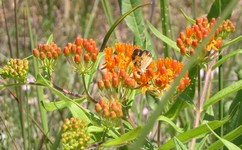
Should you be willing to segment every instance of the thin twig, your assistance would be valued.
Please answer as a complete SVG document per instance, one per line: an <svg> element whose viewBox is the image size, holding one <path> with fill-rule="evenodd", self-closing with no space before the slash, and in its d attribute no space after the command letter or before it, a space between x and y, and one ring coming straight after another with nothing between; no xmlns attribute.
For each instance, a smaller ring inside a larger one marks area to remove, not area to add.
<svg viewBox="0 0 242 150"><path fill-rule="evenodd" d="M71 91L69 91L60 87L53 83L54 88L55 88L65 94L68 95L80 98L85 97L83 95L75 93Z"/></svg>

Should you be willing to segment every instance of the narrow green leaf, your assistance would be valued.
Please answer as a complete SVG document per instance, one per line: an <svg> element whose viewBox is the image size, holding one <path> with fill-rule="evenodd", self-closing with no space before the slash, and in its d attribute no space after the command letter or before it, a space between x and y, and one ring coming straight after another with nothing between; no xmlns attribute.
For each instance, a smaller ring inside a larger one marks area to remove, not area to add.
<svg viewBox="0 0 242 150"><path fill-rule="evenodd" d="M71 112L73 116L78 117L79 117L84 120L88 123L92 122L91 121L84 111L86 110L80 105L65 95L61 92L54 88L50 82L48 80L44 79L44 77L39 74L38 73L36 81L47 86L48 87L61 99L67 103L67 106Z"/></svg>
<svg viewBox="0 0 242 150"><path fill-rule="evenodd" d="M202 124L204 125L201 125L196 128L194 128L183 133L177 136L176 137L182 142L184 142L193 138L199 136L203 135L209 132L210 131L207 127L206 124ZM229 120L229 117L224 118L223 120L219 121L215 120L217 121L212 121L208 122L209 126L213 129L215 129L219 127L225 123ZM175 146L173 140L174 139L171 139L168 141L158 149L163 150L171 149Z"/></svg>
<svg viewBox="0 0 242 150"><path fill-rule="evenodd" d="M109 38L113 31L120 22L131 13L137 9L144 6L148 5L151 3L147 3L145 4L141 4L135 7L124 14L117 19L111 27L105 36L102 44L100 50L100 52L102 52L106 46L106 44Z"/></svg>
<svg viewBox="0 0 242 150"><path fill-rule="evenodd" d="M53 42L53 34L51 34L48 38L48 39L46 43L47 44L51 44L49 43Z"/></svg>
<svg viewBox="0 0 242 150"><path fill-rule="evenodd" d="M103 132L104 130L104 128L99 126L88 126L87 131L88 133L92 132L96 133L97 132Z"/></svg>
<svg viewBox="0 0 242 150"><path fill-rule="evenodd" d="M203 110L215 103L219 101L223 98L227 96L232 93L236 92L241 89L242 89L242 80L240 80L223 89L210 98L205 102L203 106Z"/></svg>
<svg viewBox="0 0 242 150"><path fill-rule="evenodd" d="M196 23L196 21L185 14L185 13L181 8L180 10L181 12L186 19L188 21L192 24Z"/></svg>
<svg viewBox="0 0 242 150"><path fill-rule="evenodd" d="M231 141L239 136L241 136L242 134L242 125L240 125L240 126L233 130L228 133L229 134L224 135L223 139ZM211 145L210 146L209 148L208 146L208 150L220 149L224 144L223 143L221 140L219 140L215 142Z"/></svg>
<svg viewBox="0 0 242 150"><path fill-rule="evenodd" d="M157 120L162 121L164 121L172 126L176 131L180 133L184 132L184 129L180 128L175 125L176 124L171 121L173 120L170 120L170 119L166 117L161 115L162 116L159 116Z"/></svg>
<svg viewBox="0 0 242 150"><path fill-rule="evenodd" d="M71 113L73 116L74 117L78 117L83 120L87 122L88 123L92 122L91 121L87 115L86 114L81 107L82 106L80 106L76 103L70 103L70 101L68 107L71 112Z"/></svg>
<svg viewBox="0 0 242 150"><path fill-rule="evenodd" d="M236 43L237 42L241 41L242 39L242 35L238 37L233 39L228 42L224 44L223 44L221 49L230 45L232 45Z"/></svg>
<svg viewBox="0 0 242 150"><path fill-rule="evenodd" d="M176 42L175 42L167 37L165 36L160 32L147 20L147 22L148 26L154 35L167 44L175 50L178 51L179 51L181 50L177 47Z"/></svg>
<svg viewBox="0 0 242 150"><path fill-rule="evenodd" d="M222 138L215 133L210 127L208 124L206 124L207 126L210 130L223 144L230 150L239 150L241 149L234 144L227 140L223 138Z"/></svg>
<svg viewBox="0 0 242 150"><path fill-rule="evenodd" d="M42 106L44 107L46 111L53 111L58 109L62 109L68 106L68 102L67 104L66 101L62 100L58 100L60 101L49 102L41 101ZM81 98L83 99L76 99L72 101L74 101L78 103L79 103L85 100L85 98Z"/></svg>
<svg viewBox="0 0 242 150"><path fill-rule="evenodd" d="M175 137L174 136L174 141L176 149L177 150L188 150L186 146L178 139Z"/></svg>
<svg viewBox="0 0 242 150"><path fill-rule="evenodd" d="M110 140L106 142L101 145L102 146L106 147L107 146L115 146L124 144L133 140L137 137L141 129L141 127L138 127L126 133L115 139L111 140Z"/></svg>
<svg viewBox="0 0 242 150"><path fill-rule="evenodd" d="M217 68L219 66L227 60L233 56L237 54L238 54L242 53L242 49L238 49L234 51L229 53L229 54L223 56L222 59L221 59L215 63L213 67L211 68L213 69Z"/></svg>

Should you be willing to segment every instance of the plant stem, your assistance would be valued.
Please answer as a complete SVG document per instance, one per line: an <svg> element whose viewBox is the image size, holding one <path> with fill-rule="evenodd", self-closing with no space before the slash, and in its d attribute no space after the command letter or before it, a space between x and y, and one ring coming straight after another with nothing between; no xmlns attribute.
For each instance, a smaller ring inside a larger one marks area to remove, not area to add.
<svg viewBox="0 0 242 150"><path fill-rule="evenodd" d="M168 0L160 0L160 7L161 13L162 19L161 17L162 25L162 33L166 36L170 38L171 36L170 22L169 13L169 7ZM164 55L165 57L169 57L170 56L169 51L170 53L170 47L165 43L163 43L164 51Z"/></svg>
<svg viewBox="0 0 242 150"><path fill-rule="evenodd" d="M84 74L80 75L82 76L82 79L84 87L85 92L87 95L88 100L89 100L94 103L97 103L97 101L91 97L86 87L85 76Z"/></svg>
<svg viewBox="0 0 242 150"><path fill-rule="evenodd" d="M160 146L160 131L161 121L158 121L157 134L157 144L159 148Z"/></svg>
<svg viewBox="0 0 242 150"><path fill-rule="evenodd" d="M205 79L201 95L200 94L200 88L201 82L200 73L198 75L198 101L197 106L195 119L194 124L194 128L198 127L199 125L200 118L201 114L201 110L204 102L205 101L206 93L208 88L209 82L211 79L212 67L215 63L215 60L211 60L213 61L209 62L207 70L205 77ZM196 139L197 138L193 138L192 141L191 145L190 150L193 150L195 145ZM200 67L199 69L198 67L198 72L200 72Z"/></svg>
<svg viewBox="0 0 242 150"><path fill-rule="evenodd" d="M109 129L110 128L105 128L104 132L102 136L102 142L106 141L105 140L106 135Z"/></svg>
<svg viewBox="0 0 242 150"><path fill-rule="evenodd" d="M40 112L41 121L43 130L44 130L44 134L47 134L48 132L48 121L46 111L42 105L41 104L41 100L42 100L46 99L44 98L43 87L36 86L38 87L36 87L37 91L37 96L38 104ZM29 1L27 1L26 6L27 6L26 8L27 20L29 33L31 48L32 50L34 47L34 40L32 32L32 28L30 23L29 6ZM38 67L38 63L35 58L34 60L33 58L34 69L35 75L36 77L39 72Z"/></svg>

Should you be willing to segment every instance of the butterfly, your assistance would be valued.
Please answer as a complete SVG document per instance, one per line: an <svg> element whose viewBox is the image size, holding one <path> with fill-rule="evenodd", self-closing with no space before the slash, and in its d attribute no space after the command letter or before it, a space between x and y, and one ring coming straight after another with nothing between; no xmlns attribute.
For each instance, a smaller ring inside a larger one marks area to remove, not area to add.
<svg viewBox="0 0 242 150"><path fill-rule="evenodd" d="M135 49L133 52L131 59L132 57L132 61L134 65L138 71L138 73L140 73L141 74L145 72L147 67L149 66L152 61L152 54L147 50Z"/></svg>

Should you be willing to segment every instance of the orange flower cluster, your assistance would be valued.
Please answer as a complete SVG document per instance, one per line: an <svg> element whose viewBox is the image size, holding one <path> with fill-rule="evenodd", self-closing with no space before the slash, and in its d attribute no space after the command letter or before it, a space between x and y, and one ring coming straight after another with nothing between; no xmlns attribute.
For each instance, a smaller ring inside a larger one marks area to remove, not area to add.
<svg viewBox="0 0 242 150"><path fill-rule="evenodd" d="M100 98L100 99L97 104L96 102L95 109L96 111L103 120L105 122L103 122L105 126L110 127L118 126L120 122L119 123L119 119L123 116L122 107L122 103L116 100L111 100L107 102L104 98Z"/></svg>
<svg viewBox="0 0 242 150"><path fill-rule="evenodd" d="M47 59L45 58L50 59L57 59L61 54L62 53L61 48L60 48L53 42L49 43L51 44L38 44L38 48L34 48L32 52L33 54L36 58L40 58L42 60Z"/></svg>
<svg viewBox="0 0 242 150"><path fill-rule="evenodd" d="M210 23L207 18L199 18L195 21L197 22L190 27L189 25L186 29L186 32L181 32L178 39L177 40L177 45L180 49L180 53L183 55L188 54L188 55L192 55L195 51L195 50L202 41L209 33L214 25L216 21L215 17L210 20ZM230 20L227 20L223 22L212 36L207 44L204 48L205 51L211 51L212 49L217 50L222 46L222 38L225 38L229 33L234 31L235 29L234 25L232 24Z"/></svg>
<svg viewBox="0 0 242 150"><path fill-rule="evenodd" d="M105 62L106 60L105 68L106 68L108 72L113 72L118 70L122 70L122 69L126 70L131 61L132 61L131 56L133 52L134 49L139 48L138 46L134 46L130 44L118 43L116 43L115 46L115 53L112 47L105 48Z"/></svg>
<svg viewBox="0 0 242 150"><path fill-rule="evenodd" d="M68 43L64 48L63 52L66 57L70 57L70 58L71 63L74 63L75 68L79 71L81 72L85 72L89 70L96 61L99 52L96 46L96 44L94 40L92 39L85 39L78 37L77 37L74 43Z"/></svg>
<svg viewBox="0 0 242 150"><path fill-rule="evenodd" d="M143 86L142 93L143 93L147 90L152 94L157 96L162 95L163 91L164 90L168 89L170 85L179 74L183 67L183 63L180 62L171 58L167 58L163 59L159 58L156 62L155 64L151 64L147 69L146 72L140 75L135 72L134 75L135 78L139 85L141 85L142 88ZM177 88L179 92L183 90L190 84L190 80L188 76L188 71L185 76L180 80L180 83Z"/></svg>
<svg viewBox="0 0 242 150"><path fill-rule="evenodd" d="M107 101L103 98L100 98L100 99L97 104L96 102L95 109L97 113L98 113L107 121L112 124L112 121L115 121L115 119L118 119L122 117L123 116L122 107L121 103L117 101L112 100L108 102L105 102Z"/></svg>
<svg viewBox="0 0 242 150"><path fill-rule="evenodd" d="M183 67L183 63L177 61L170 58L162 59L158 59L156 62L152 61L143 73L139 73L136 67L132 62L132 58L133 50L138 47L127 44L119 43L115 45L115 49L117 53L114 52L112 48L105 48L105 61L106 59L105 67L107 70L103 75L102 80L98 80L98 86L100 90L104 93L103 91L109 91L101 96L105 96L109 99L118 99L122 98L125 99L125 96L121 93L127 93L128 89L135 89L142 88L142 93L145 93L147 91L155 95L161 95L163 91L167 89L171 83L178 75ZM190 83L190 80L187 73L182 79L179 86L176 88L180 91L184 90ZM139 63L146 63L142 61L142 57Z"/></svg>

